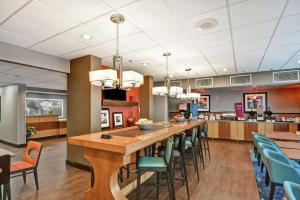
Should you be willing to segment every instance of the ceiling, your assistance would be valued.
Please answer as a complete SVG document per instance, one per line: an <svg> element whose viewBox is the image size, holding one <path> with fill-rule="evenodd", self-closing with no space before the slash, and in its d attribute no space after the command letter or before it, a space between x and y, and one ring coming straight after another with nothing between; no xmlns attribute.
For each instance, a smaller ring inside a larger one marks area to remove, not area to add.
<svg viewBox="0 0 300 200"><path fill-rule="evenodd" d="M122 13L125 17L125 23L120 25L120 50L123 60L125 69L133 69L145 75L149 74L154 76L155 80L160 80L166 75L165 58L161 55L168 50L173 54L169 59L170 67L170 73L177 79L187 78L185 68L192 67L191 77L201 77L282 69L299 68L300 52L300 0L294 0L147 0L0 0L0 41L6 42L33 50L60 57L70 59L90 54L103 58L103 65L112 66L112 56L115 52L115 25L110 22L110 16L115 13ZM195 23L206 18L216 19L218 23L216 27L210 30L195 30ZM92 40L82 40L82 34L88 34L92 36ZM141 64L148 63L147 67Z"/></svg>
<svg viewBox="0 0 300 200"><path fill-rule="evenodd" d="M26 84L27 87L32 87L52 89L61 90L66 90L67 88L67 74L61 72L57 72L39 68L24 66L25 65L16 64L5 62L0 61L0 86L2 86L19 83L20 84Z"/></svg>

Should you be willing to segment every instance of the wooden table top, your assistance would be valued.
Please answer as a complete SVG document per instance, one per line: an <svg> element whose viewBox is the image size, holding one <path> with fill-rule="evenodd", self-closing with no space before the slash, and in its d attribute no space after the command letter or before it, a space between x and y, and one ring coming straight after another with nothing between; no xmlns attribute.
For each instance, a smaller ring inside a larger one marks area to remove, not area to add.
<svg viewBox="0 0 300 200"><path fill-rule="evenodd" d="M276 131L272 131L268 132L265 132L265 134L268 138L276 140L291 141L300 141L300 136L299 136L292 132L288 132Z"/></svg>
<svg viewBox="0 0 300 200"><path fill-rule="evenodd" d="M300 160L300 151L299 149L295 149L281 148L281 149L284 153L289 159L298 160Z"/></svg>
<svg viewBox="0 0 300 200"><path fill-rule="evenodd" d="M147 131L143 130L139 130L136 126L120 129L118 129L83 135L71 137L68 138L68 143L71 144L87 148L102 150L119 153L127 155L137 151L152 144L156 142L161 141L173 135L181 133L183 131L187 130L205 123L205 120L195 120L195 121L176 123L171 123L171 126L165 127L162 122L154 124L152 129ZM112 139L102 139L100 138L102 134L110 134L113 136Z"/></svg>
<svg viewBox="0 0 300 200"><path fill-rule="evenodd" d="M300 143L293 142L279 141L275 141L276 144L281 148L293 149L297 149L300 150Z"/></svg>
<svg viewBox="0 0 300 200"><path fill-rule="evenodd" d="M0 148L0 156L5 155L11 155L9 156L13 157L16 155L14 153L4 149Z"/></svg>

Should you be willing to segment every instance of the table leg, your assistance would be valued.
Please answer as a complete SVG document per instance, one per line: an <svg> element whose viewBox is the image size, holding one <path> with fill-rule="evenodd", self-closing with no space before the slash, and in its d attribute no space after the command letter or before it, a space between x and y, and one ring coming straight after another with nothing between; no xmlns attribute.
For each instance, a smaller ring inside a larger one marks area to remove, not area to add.
<svg viewBox="0 0 300 200"><path fill-rule="evenodd" d="M125 200L127 199L121 191L118 182L118 174L120 167L130 162L130 155L126 156L122 154L105 151L96 150L90 149L86 149L84 156L91 164L93 168L94 172L94 184L92 188L85 193L85 200Z"/></svg>

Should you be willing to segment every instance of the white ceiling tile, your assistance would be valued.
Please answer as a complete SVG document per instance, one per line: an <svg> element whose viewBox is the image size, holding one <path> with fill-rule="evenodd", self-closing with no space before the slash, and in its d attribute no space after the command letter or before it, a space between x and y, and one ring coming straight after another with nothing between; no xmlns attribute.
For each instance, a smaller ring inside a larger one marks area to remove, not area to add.
<svg viewBox="0 0 300 200"><path fill-rule="evenodd" d="M149 36L153 38L158 42L162 44L172 42L176 42L188 39L189 38L187 34L183 29L182 26L177 23L173 23L171 24L166 24L160 25L150 29L149 29L143 31L149 35Z"/></svg>
<svg viewBox="0 0 300 200"><path fill-rule="evenodd" d="M16 17L13 17L1 26L1 29L26 38L26 39L30 39L36 42L41 41L53 35L54 33L48 30L36 25L29 22L27 22Z"/></svg>
<svg viewBox="0 0 300 200"><path fill-rule="evenodd" d="M216 32L223 30L229 29L229 25L228 20L227 13L225 8L221 9L220 9L203 14L184 19L182 22L185 28L192 37L200 35L203 35L211 33ZM195 27L196 23L201 20L202 20L207 18L211 18L216 19L218 23L216 27L210 30L203 30L205 31L197 30Z"/></svg>
<svg viewBox="0 0 300 200"><path fill-rule="evenodd" d="M96 30L110 37L115 38L116 38L116 24L112 23L110 19L111 15L116 13L110 13L95 19L87 23L87 25ZM125 16L125 21L121 24L119 26L119 33L120 37L122 37L135 33L139 32L139 31L132 23L131 24L127 18L127 16Z"/></svg>
<svg viewBox="0 0 300 200"><path fill-rule="evenodd" d="M233 33L233 40L236 42L240 42L244 41L251 40L263 37L267 37L271 36L275 28L277 21L278 20L273 20L265 22L261 23L258 23L250 25L235 28L234 27L232 31Z"/></svg>
<svg viewBox="0 0 300 200"><path fill-rule="evenodd" d="M148 59L147 57L139 52L130 52L126 53L123 53L122 55L123 63L127 63L131 60L133 62L141 61L144 60Z"/></svg>
<svg viewBox="0 0 300 200"><path fill-rule="evenodd" d="M120 41L123 45L124 44L129 47L133 50L135 50L147 48L152 47L157 45L157 43L150 38L144 33L140 32L132 35L121 38Z"/></svg>
<svg viewBox="0 0 300 200"><path fill-rule="evenodd" d="M15 11L28 2L30 1L28 0L1 0L0 12L1 11L2 11L9 14L13 13Z"/></svg>
<svg viewBox="0 0 300 200"><path fill-rule="evenodd" d="M223 7L226 5L226 1L224 0L215 0L211 1L203 0L189 0L188 4L186 1L178 0L167 0L167 2L170 7L178 18L182 18L198 14L202 13L218 8Z"/></svg>
<svg viewBox="0 0 300 200"><path fill-rule="evenodd" d="M285 45L300 44L300 32L293 32L295 33L290 33L281 35L277 35L273 37L270 47L274 47L278 46Z"/></svg>
<svg viewBox="0 0 300 200"><path fill-rule="evenodd" d="M37 41L32 39L31 39L25 36L24 36L9 32L0 28L0 41L12 44L23 47L27 47L35 43Z"/></svg>
<svg viewBox="0 0 300 200"><path fill-rule="evenodd" d="M300 60L300 49L297 54L291 59L289 61L285 66L282 67L285 69L296 68L300 68L300 62L299 64Z"/></svg>
<svg viewBox="0 0 300 200"><path fill-rule="evenodd" d="M300 14L300 9L299 11L300 5L300 1L298 0L289 0L289 2L284 14L285 16L289 15Z"/></svg>
<svg viewBox="0 0 300 200"><path fill-rule="evenodd" d="M276 35L281 34L289 33L294 32L299 32L300 30L300 15L293 15L295 16L283 17L281 20L277 29L276 34Z"/></svg>
<svg viewBox="0 0 300 200"><path fill-rule="evenodd" d="M103 1L99 0L70 0L62 0L64 1L58 0L40 0L44 3L60 11L65 13L74 18L82 22L89 20L102 15L110 11L110 9Z"/></svg>
<svg viewBox="0 0 300 200"><path fill-rule="evenodd" d="M175 20L171 12L163 0L142 0L142 1L138 1L135 3L125 7L126 8L119 9L120 14L121 13L133 23L142 29L146 29L151 28L160 24L174 22Z"/></svg>
<svg viewBox="0 0 300 200"><path fill-rule="evenodd" d="M21 19L36 25L42 27L55 33L61 32L70 28L80 23L77 22L77 21L66 15L65 15L58 11L44 4L39 1L34 1L28 5L15 15L17 17ZM65 1L60 1L63 2Z"/></svg>
<svg viewBox="0 0 300 200"><path fill-rule="evenodd" d="M63 33L62 35L66 37L70 38L84 44L89 45L93 45L109 41L110 40L112 40L112 38L105 35L96 31L93 29L85 25L81 25L68 31ZM84 40L82 37L83 34L86 34L91 36L92 38L89 40Z"/></svg>
<svg viewBox="0 0 300 200"><path fill-rule="evenodd" d="M136 0L104 0L108 5L114 8L119 8L125 6L129 4L138 1Z"/></svg>
<svg viewBox="0 0 300 200"><path fill-rule="evenodd" d="M86 47L87 45L84 44L68 38L60 35L55 37L45 41L46 42L41 43L41 45L51 46L49 47L60 49L65 52L70 52L82 49Z"/></svg>
<svg viewBox="0 0 300 200"><path fill-rule="evenodd" d="M266 20L279 18L281 12L283 8L286 1L284 0L251 0L241 3L230 6L231 18L233 28L234 27L249 24L255 23Z"/></svg>
<svg viewBox="0 0 300 200"><path fill-rule="evenodd" d="M157 57L159 57L163 55L163 53L168 51L165 47L161 46L157 46L149 48L148 48L136 51L150 58Z"/></svg>
<svg viewBox="0 0 300 200"><path fill-rule="evenodd" d="M203 49L217 46L229 44L231 43L230 39L230 35L229 31L225 30L227 31L222 31L205 35L200 36L193 38L193 40L197 46L201 49Z"/></svg>
<svg viewBox="0 0 300 200"><path fill-rule="evenodd" d="M268 38L264 38L260 39L252 40L241 42L235 42L234 44L235 52L238 53L248 52L250 51L252 52L258 50L265 50L270 39Z"/></svg>
<svg viewBox="0 0 300 200"><path fill-rule="evenodd" d="M35 50L36 51L42 52L46 54L57 56L58 56L68 53L68 51L58 48L54 46L45 44L46 43L42 43L32 47L31 49Z"/></svg>

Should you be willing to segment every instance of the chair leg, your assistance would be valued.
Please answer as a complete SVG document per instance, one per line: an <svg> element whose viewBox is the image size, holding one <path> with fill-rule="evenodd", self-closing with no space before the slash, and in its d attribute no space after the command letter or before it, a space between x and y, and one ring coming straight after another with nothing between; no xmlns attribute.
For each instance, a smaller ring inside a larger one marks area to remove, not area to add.
<svg viewBox="0 0 300 200"><path fill-rule="evenodd" d="M157 200L159 199L159 195L160 181L160 174L161 173L157 172L157 184L156 182L157 186Z"/></svg>
<svg viewBox="0 0 300 200"><path fill-rule="evenodd" d="M197 174L198 182L200 181L199 178L199 173L198 168L197 159L195 155L195 151L193 146L191 149L192 149L193 158L195 170Z"/></svg>
<svg viewBox="0 0 300 200"><path fill-rule="evenodd" d="M140 186L141 172L139 171L137 171L137 184L136 199L139 200L140 200Z"/></svg>
<svg viewBox="0 0 300 200"><path fill-rule="evenodd" d="M209 159L210 161L211 159L210 153L209 142L208 137L206 135L205 139L206 137L207 148Z"/></svg>
<svg viewBox="0 0 300 200"><path fill-rule="evenodd" d="M202 146L201 141L200 139L199 142L199 149L200 153L199 151L200 155L200 158L202 162L202 168L205 169L204 159Z"/></svg>
<svg viewBox="0 0 300 200"><path fill-rule="evenodd" d="M257 165L260 166L261 157L260 153L258 153L257 160Z"/></svg>
<svg viewBox="0 0 300 200"><path fill-rule="evenodd" d="M167 174L168 174L168 178L170 185L171 195L171 199L174 200L175 200L175 194L174 183L172 175L172 171L168 171Z"/></svg>
<svg viewBox="0 0 300 200"><path fill-rule="evenodd" d="M263 172L264 164L262 161L261 166L261 174Z"/></svg>
<svg viewBox="0 0 300 200"><path fill-rule="evenodd" d="M271 184L271 188L270 193L269 200L273 200L274 193L275 191L275 187L276 187L274 183L272 181Z"/></svg>
<svg viewBox="0 0 300 200"><path fill-rule="evenodd" d="M269 186L270 179L269 176L267 168L266 167L265 181L266 186Z"/></svg>
<svg viewBox="0 0 300 200"><path fill-rule="evenodd" d="M26 184L26 172L22 172L24 184Z"/></svg>
<svg viewBox="0 0 300 200"><path fill-rule="evenodd" d="M34 176L36 187L36 189L39 190L38 176L38 174L37 169L34 169L33 174L34 172Z"/></svg>
<svg viewBox="0 0 300 200"><path fill-rule="evenodd" d="M172 197L171 186L169 174L169 172L166 172L167 183L169 195L169 198L172 200Z"/></svg>
<svg viewBox="0 0 300 200"><path fill-rule="evenodd" d="M184 185L185 179L184 180L185 177L183 167L182 157L179 158L180 162L180 171L182 180L182 184ZM175 168L173 168L173 171L175 171ZM173 177L175 177L174 174Z"/></svg>
<svg viewBox="0 0 300 200"><path fill-rule="evenodd" d="M91 168L91 189L94 185L95 179L94 171L92 167Z"/></svg>
<svg viewBox="0 0 300 200"><path fill-rule="evenodd" d="M185 182L187 191L188 200L190 199L189 189L188 182L187 172L186 168L185 159L184 155L182 155L181 160L182 167L183 169Z"/></svg>
<svg viewBox="0 0 300 200"><path fill-rule="evenodd" d="M4 189L3 200L6 199L6 196L8 200L11 200L11 196L10 183L4 185Z"/></svg>

